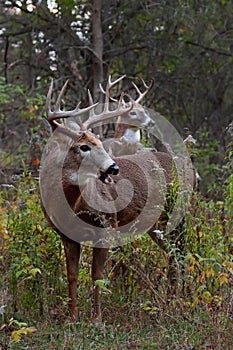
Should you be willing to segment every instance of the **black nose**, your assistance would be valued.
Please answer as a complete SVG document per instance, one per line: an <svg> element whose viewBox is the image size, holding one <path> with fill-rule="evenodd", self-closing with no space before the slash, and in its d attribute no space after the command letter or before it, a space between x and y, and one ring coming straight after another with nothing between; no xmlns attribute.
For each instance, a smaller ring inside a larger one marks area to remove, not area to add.
<svg viewBox="0 0 233 350"><path fill-rule="evenodd" d="M114 163L114 164L109 167L106 172L108 174L117 175L119 173L119 169L118 165Z"/></svg>
<svg viewBox="0 0 233 350"><path fill-rule="evenodd" d="M148 127L153 127L155 124L155 122L151 119L148 124Z"/></svg>

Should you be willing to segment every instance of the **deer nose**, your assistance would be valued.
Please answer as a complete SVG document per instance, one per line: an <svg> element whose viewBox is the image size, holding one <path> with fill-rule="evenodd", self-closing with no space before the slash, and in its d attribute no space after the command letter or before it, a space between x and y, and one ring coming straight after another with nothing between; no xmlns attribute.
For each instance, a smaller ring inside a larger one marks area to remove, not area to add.
<svg viewBox="0 0 233 350"><path fill-rule="evenodd" d="M119 169L118 165L114 163L115 164L113 164L107 169L106 173L108 174L117 175L119 173Z"/></svg>
<svg viewBox="0 0 233 350"><path fill-rule="evenodd" d="M155 122L151 119L148 124L147 126L149 127L153 127L155 124Z"/></svg>

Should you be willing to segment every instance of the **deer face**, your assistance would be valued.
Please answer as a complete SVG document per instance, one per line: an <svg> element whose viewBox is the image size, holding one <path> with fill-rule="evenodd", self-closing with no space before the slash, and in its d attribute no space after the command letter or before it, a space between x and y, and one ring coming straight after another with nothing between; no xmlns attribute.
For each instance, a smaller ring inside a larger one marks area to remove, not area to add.
<svg viewBox="0 0 233 350"><path fill-rule="evenodd" d="M133 108L127 115L128 119L127 123L136 127L142 128L146 128L154 125L154 122L150 117L147 111L139 104L135 102L133 104Z"/></svg>
<svg viewBox="0 0 233 350"><path fill-rule="evenodd" d="M154 126L154 121L150 118L149 114L145 108L135 101L131 100L131 102L133 106L132 110L126 113L119 117L118 121L133 128L141 129L146 128L144 129ZM126 103L125 106L128 107L128 103Z"/></svg>
<svg viewBox="0 0 233 350"><path fill-rule="evenodd" d="M117 175L119 172L119 168L104 149L101 141L93 134L89 131L84 131L79 138L73 145L71 150L73 155L76 159L75 163L78 163L78 170L71 173L70 179L73 184L81 180L82 184L86 182L90 178L98 178L104 183L113 183L113 180L110 175Z"/></svg>

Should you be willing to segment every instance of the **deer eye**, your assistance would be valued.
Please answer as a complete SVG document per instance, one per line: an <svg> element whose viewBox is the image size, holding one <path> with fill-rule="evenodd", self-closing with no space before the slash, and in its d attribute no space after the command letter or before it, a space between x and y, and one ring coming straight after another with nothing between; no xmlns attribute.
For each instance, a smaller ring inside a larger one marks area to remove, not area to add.
<svg viewBox="0 0 233 350"><path fill-rule="evenodd" d="M81 147L80 145L80 150L84 152L90 151L92 149L90 147L86 145L82 145Z"/></svg>
<svg viewBox="0 0 233 350"><path fill-rule="evenodd" d="M136 116L136 112L135 111L131 111L129 114L131 115L129 116L135 117Z"/></svg>

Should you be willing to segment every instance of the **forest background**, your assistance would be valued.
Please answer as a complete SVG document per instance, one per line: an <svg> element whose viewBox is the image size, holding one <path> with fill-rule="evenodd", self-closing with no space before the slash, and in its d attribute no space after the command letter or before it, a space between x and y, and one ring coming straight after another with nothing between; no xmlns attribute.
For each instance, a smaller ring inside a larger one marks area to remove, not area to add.
<svg viewBox="0 0 233 350"><path fill-rule="evenodd" d="M2 349L24 349L28 346L33 349L90 349L122 348L144 349L232 349L233 297L232 293L233 255L232 239L233 213L232 143L233 117L233 23L232 2L224 0L119 1L107 0L22 1L0 0L0 7L0 190L1 267L0 332ZM63 253L59 238L47 227L40 209L38 183L40 157L49 134L43 119L45 115L45 100L51 77L55 79L55 95L68 78L70 91L66 97L66 106L73 108L78 101L87 106L87 89L91 89L96 99L99 93L98 82L106 83L109 73L114 77L127 74L122 88L133 95L132 79L139 85L141 78L148 82L153 78L156 84L145 100L144 105L165 116L184 138L190 133L197 141L190 151L194 163L201 178L193 206L187 216L184 257L177 256L177 266L185 268L185 274L180 273L180 290L174 300L167 300L166 256L143 236L121 251L113 251L108 259L106 278L102 283L106 325L96 328L88 323L90 304L90 255L87 248L83 253L83 263L79 277L81 289L79 293L82 321L73 328L68 324L62 327L67 307L67 295ZM121 267L123 263L127 268L124 274L114 275L113 262Z"/></svg>

